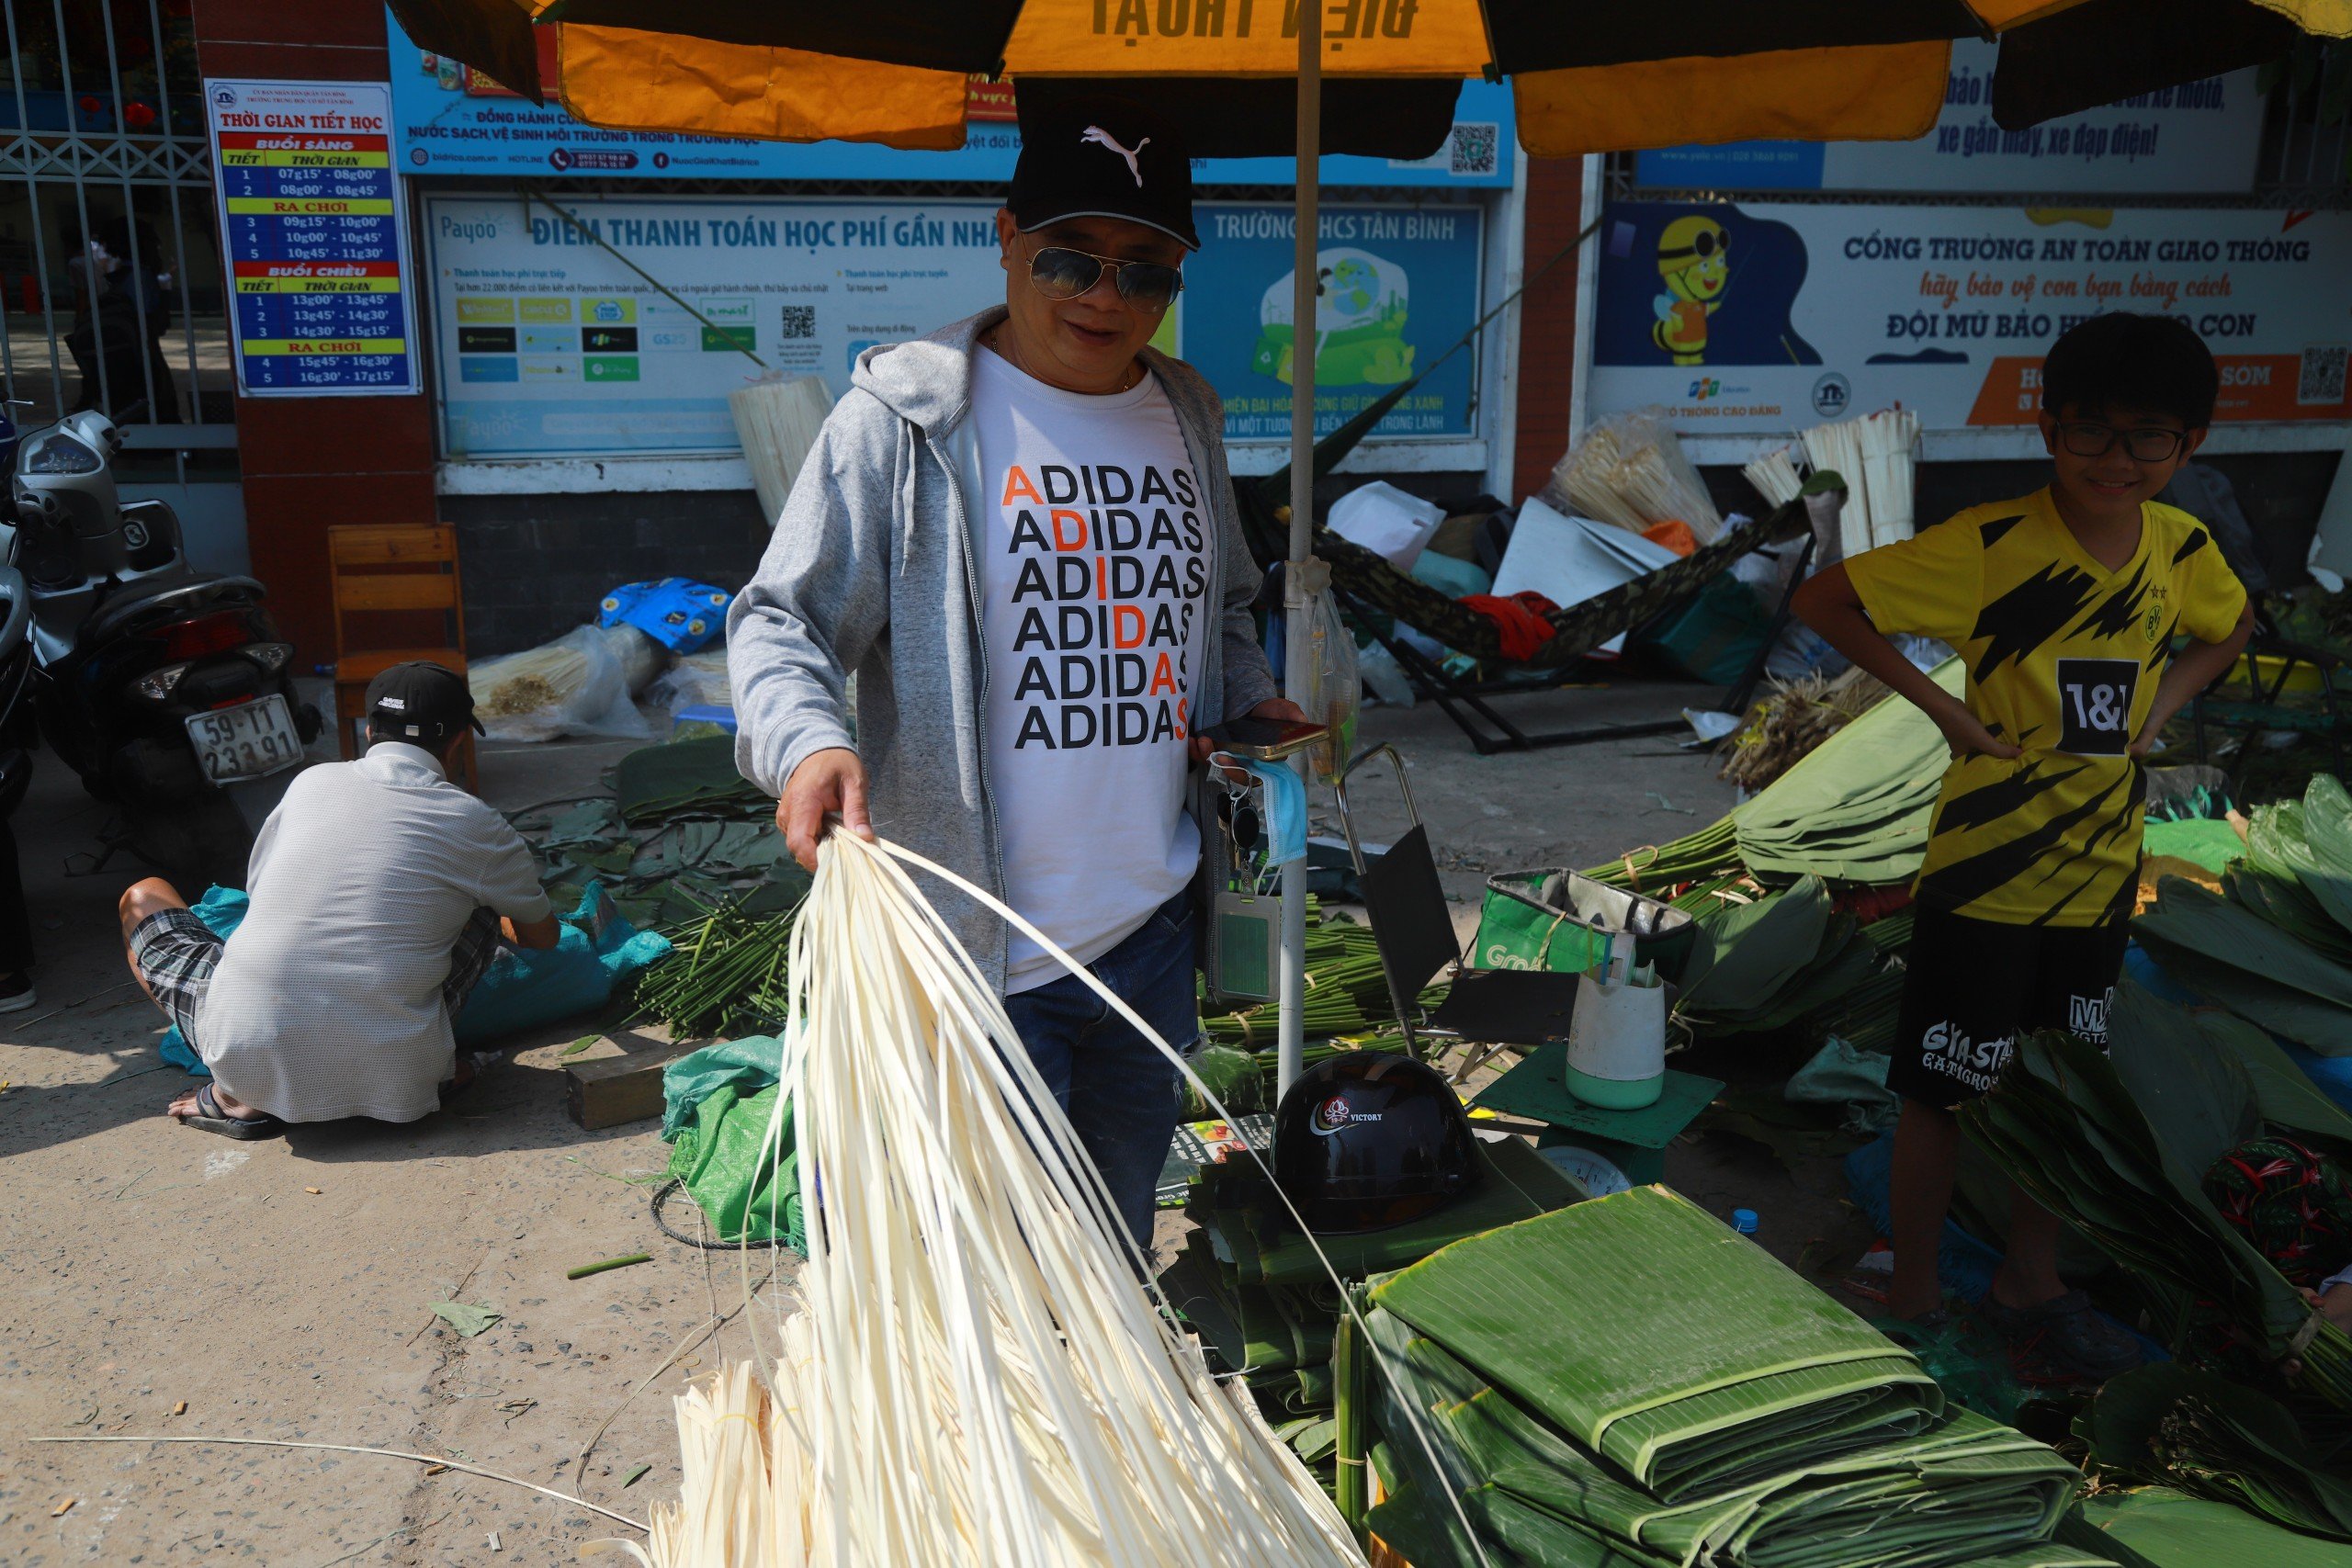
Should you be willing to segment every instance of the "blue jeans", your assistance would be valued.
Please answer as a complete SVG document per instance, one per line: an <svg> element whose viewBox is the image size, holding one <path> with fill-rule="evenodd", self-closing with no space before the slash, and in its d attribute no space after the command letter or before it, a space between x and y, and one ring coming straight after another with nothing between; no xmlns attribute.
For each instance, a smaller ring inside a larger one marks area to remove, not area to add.
<svg viewBox="0 0 2352 1568"><path fill-rule="evenodd" d="M1181 1107L1178 1073L1171 1063L1075 975L1068 975L1006 998L1007 1012L1047 1088L1068 1115L1139 1249L1149 1252L1158 1184ZM1199 1034L1194 965L1197 915L1188 890L1170 900L1118 946L1089 966L1092 974L1182 1053Z"/></svg>

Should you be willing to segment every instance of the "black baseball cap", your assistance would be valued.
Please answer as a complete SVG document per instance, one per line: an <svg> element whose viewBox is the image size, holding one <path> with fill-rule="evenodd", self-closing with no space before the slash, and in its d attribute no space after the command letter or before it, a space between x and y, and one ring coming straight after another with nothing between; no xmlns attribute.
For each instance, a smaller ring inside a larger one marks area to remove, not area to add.
<svg viewBox="0 0 2352 1568"><path fill-rule="evenodd" d="M1193 221L1191 161L1183 138L1164 118L1131 99L1095 94L1065 96L1040 83L1024 85L1018 98L1022 145L1006 205L1023 233L1074 217L1108 217L1137 222L1167 233L1194 251L1200 243Z"/></svg>
<svg viewBox="0 0 2352 1568"><path fill-rule="evenodd" d="M365 699L370 729L379 738L419 744L436 751L469 724L479 734L483 727L474 716L474 703L466 677L442 665L425 660L395 664L379 672L369 683Z"/></svg>

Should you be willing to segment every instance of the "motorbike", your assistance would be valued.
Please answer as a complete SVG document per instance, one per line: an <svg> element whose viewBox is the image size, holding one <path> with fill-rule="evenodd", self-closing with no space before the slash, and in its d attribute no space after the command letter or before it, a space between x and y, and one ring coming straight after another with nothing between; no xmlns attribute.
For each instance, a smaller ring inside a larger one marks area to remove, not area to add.
<svg viewBox="0 0 2352 1568"><path fill-rule="evenodd" d="M178 520L167 502L122 502L111 468L122 437L113 419L85 410L21 438L9 490L14 516L0 523L0 561L21 581L26 613L21 632L40 735L96 796L119 808L107 844L127 847L194 896L210 883L242 887L254 835L285 792L322 722L315 706L300 701L291 681L292 652L263 608L266 590L254 579L198 572L187 565ZM17 618L13 604L0 632L0 696L19 648L7 636Z"/></svg>

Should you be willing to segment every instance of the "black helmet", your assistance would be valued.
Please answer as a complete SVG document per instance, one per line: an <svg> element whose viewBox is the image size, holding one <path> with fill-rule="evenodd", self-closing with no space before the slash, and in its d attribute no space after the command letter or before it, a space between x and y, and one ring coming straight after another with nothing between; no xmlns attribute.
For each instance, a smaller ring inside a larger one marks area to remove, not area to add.
<svg viewBox="0 0 2352 1568"><path fill-rule="evenodd" d="M1276 1180L1312 1230L1319 1233L1369 1231L1419 1219L1476 1185L1480 1169L1472 1132L1460 1100L1440 1073L1405 1055L1355 1050L1306 1069L1284 1092L1274 1118L1273 1160Z"/></svg>

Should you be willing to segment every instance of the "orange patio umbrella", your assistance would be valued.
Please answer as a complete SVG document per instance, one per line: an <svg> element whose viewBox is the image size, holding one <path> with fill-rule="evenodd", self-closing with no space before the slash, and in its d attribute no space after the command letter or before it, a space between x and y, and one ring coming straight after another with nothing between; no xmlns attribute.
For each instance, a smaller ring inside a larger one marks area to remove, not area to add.
<svg viewBox="0 0 2352 1568"><path fill-rule="evenodd" d="M2283 56L2300 31L2352 36L2351 0L390 0L401 28L423 48L466 61L517 92L603 127L804 141L835 139L927 151L961 147L972 78L1082 83L1142 98L1185 127L1195 156L1295 155L1298 163L1295 321L1315 319L1317 156L1326 150L1414 159L1433 152L1450 130L1452 99L1466 78L1511 80L1520 143L1547 157L1747 139L1913 139L1930 129L1943 102L1952 38L1999 38L1993 118L2008 129ZM1313 427L1314 355L1294 365L1288 608L1294 660L1307 647L1302 580L1310 553ZM1299 1070L1305 866L1284 869L1280 1082ZM554 32L551 72L539 45Z"/></svg>

